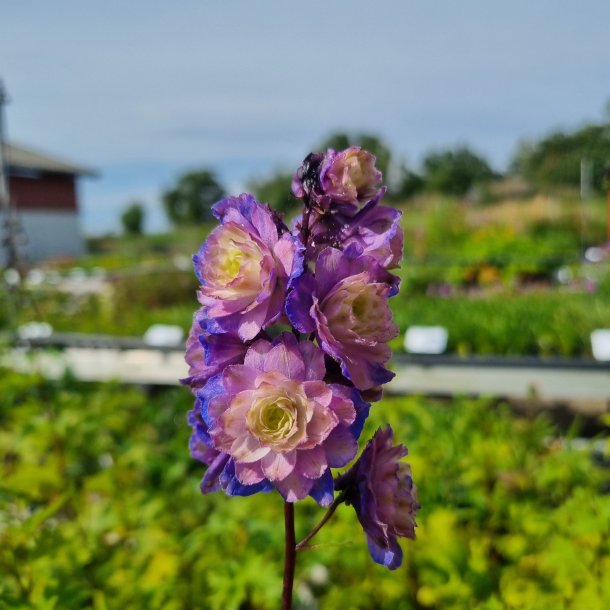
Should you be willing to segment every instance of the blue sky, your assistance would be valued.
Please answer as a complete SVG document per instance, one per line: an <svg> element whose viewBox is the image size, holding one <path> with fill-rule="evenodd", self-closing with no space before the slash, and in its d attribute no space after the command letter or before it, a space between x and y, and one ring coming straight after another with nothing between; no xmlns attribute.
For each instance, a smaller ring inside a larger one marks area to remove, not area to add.
<svg viewBox="0 0 610 610"><path fill-rule="evenodd" d="M231 191L241 190L249 179L294 166L329 132L338 129L374 132L385 139L399 158L416 166L426 151L466 143L485 155L499 170L504 168L520 139L537 137L557 128L570 128L602 118L610 92L610 4L608 0L491 2L487 0L436 1L382 0L376 3L361 0L292 2L285 0L235 1L182 0L178 2L96 0L35 3L28 0L2 0L0 23L0 75L13 100L7 109L9 138L96 168L101 177L82 182L83 223L88 234L118 229L120 212L130 199L139 198L147 205L149 231L164 227L159 195L184 170L205 166L213 167Z"/></svg>

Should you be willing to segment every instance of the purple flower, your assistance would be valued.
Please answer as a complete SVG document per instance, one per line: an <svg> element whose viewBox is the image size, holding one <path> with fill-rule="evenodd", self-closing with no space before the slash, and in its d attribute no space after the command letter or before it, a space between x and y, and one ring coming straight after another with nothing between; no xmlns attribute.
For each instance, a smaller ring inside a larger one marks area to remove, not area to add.
<svg viewBox="0 0 610 610"><path fill-rule="evenodd" d="M380 265L387 269L391 269L399 266L403 256L403 233L401 225L401 212L389 206L377 205L371 205L362 210L351 222L343 224L342 241L344 248L356 243L360 248L362 253L374 257Z"/></svg>
<svg viewBox="0 0 610 610"><path fill-rule="evenodd" d="M365 205L374 199L379 199L384 191L381 186L382 180L382 174L375 166L375 156L355 145L339 152L329 149L320 167L319 179L322 192L334 202L346 204L345 211L355 213Z"/></svg>
<svg viewBox="0 0 610 610"><path fill-rule="evenodd" d="M192 457L206 465L207 469L201 481L200 486L202 493L208 493L221 489L230 495L248 496L261 491L271 491L272 487L266 480L254 485L240 485L235 476L234 463L228 454L220 452L212 447L212 441L209 435L208 427L201 414L202 408L201 401L197 399L194 407L188 414L188 422L192 429L192 433L189 442L189 448Z"/></svg>
<svg viewBox="0 0 610 610"><path fill-rule="evenodd" d="M402 550L397 540L398 537L415 538L415 513L419 507L409 465L399 460L409 453L404 445L393 445L393 431L389 425L384 429L378 429L365 448L358 460L349 471L336 479L336 489L344 491L347 503L353 506L366 535L370 553L374 561L391 569L399 567L402 562Z"/></svg>
<svg viewBox="0 0 610 610"><path fill-rule="evenodd" d="M286 232L280 236L273 215L269 209L259 203L249 194L243 194L238 197L229 197L215 204L213 211L222 224L213 230L208 239L193 258L196 273L202 284L197 296L202 306L202 327L208 334L235 333L243 340L251 340L264 328L282 318L284 301L289 280L299 275L302 270L302 247L298 239Z"/></svg>
<svg viewBox="0 0 610 610"><path fill-rule="evenodd" d="M315 276L308 272L294 281L286 303L286 312L293 326L302 333L315 333L320 346L324 352L339 362L343 373L360 390L368 390L389 381L394 375L385 366L392 354L387 342L399 334L388 305L388 297L397 293L399 280L384 269L372 257L361 255L357 246L352 246L343 252L333 248L323 250L316 263Z"/></svg>
<svg viewBox="0 0 610 610"><path fill-rule="evenodd" d="M355 145L339 152L329 148L326 153L312 153L305 160L293 178L292 191L295 196L301 199L309 198L320 211L341 212L351 217L370 202L379 200L386 189L381 186L382 174L375 166L375 156Z"/></svg>
<svg viewBox="0 0 610 610"><path fill-rule="evenodd" d="M219 454L219 452L211 448L211 440L209 436L207 425L203 420L201 416L201 404L199 400L196 400L193 409L187 413L187 421L192 430L191 437L189 441L189 448L192 457L206 465L210 465Z"/></svg>
<svg viewBox="0 0 610 610"><path fill-rule="evenodd" d="M190 386L193 392L200 390L210 378L217 374L228 364L234 364L242 361L247 347L237 336L229 334L209 335L203 331L202 326L203 315L201 309L195 313L192 326L186 344L185 360L189 367L189 376L180 381L185 384Z"/></svg>
<svg viewBox="0 0 610 610"><path fill-rule="evenodd" d="M247 351L243 365L227 366L222 374L211 380L200 394L203 420L207 427L211 447L228 456L234 470L234 478L239 485L248 487L272 484L289 503L311 495L324 506L332 502L333 486L329 468L345 466L357 453L357 437L360 433L368 405L354 399L353 390L345 386L325 383L323 379L326 372L323 353L310 341L299 343L291 333L284 333L272 342L262 339L254 343Z"/></svg>
<svg viewBox="0 0 610 610"><path fill-rule="evenodd" d="M314 259L324 248L329 246L344 249L351 245L357 245L361 253L375 258L380 265L387 269L391 269L399 266L402 259L403 249L403 233L401 225L401 212L391 207L379 205L374 201L352 217L346 215L342 213L319 215L315 216L310 223L311 238L308 245L307 254L310 259Z"/></svg>

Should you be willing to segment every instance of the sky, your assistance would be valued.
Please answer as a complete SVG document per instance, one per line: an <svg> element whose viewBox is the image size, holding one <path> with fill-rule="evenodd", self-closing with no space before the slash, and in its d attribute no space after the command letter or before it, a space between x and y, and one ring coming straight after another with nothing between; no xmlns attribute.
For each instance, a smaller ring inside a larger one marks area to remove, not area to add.
<svg viewBox="0 0 610 610"><path fill-rule="evenodd" d="M397 158L416 168L426 152L466 144L487 158L498 171L505 169L520 140L538 138L556 129L570 129L603 119L610 94L610 2L606 0L513 0L506 2L483 0L368 0L311 0L303 3L286 0L182 0L172 3L149 0L56 0L44 3L27 0L2 0L0 8L0 76L12 100L5 110L9 139L95 169L100 176L81 180L82 222L87 235L119 230L121 212L134 198L145 204L148 231L162 230L166 225L159 195L187 170L212 167L231 194L243 191L250 179L268 176L280 169L291 170L331 132L339 130L375 133L387 142Z"/></svg>

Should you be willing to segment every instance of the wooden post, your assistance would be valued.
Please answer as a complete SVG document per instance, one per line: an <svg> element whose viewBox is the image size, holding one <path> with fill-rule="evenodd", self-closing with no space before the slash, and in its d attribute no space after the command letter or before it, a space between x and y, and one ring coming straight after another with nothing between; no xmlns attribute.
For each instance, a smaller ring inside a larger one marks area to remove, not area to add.
<svg viewBox="0 0 610 610"><path fill-rule="evenodd" d="M607 195L607 241L609 248L610 246L610 182L609 180Z"/></svg>
<svg viewBox="0 0 610 610"><path fill-rule="evenodd" d="M604 173L604 179L605 185L607 189L607 244L610 249L610 166L608 166Z"/></svg>

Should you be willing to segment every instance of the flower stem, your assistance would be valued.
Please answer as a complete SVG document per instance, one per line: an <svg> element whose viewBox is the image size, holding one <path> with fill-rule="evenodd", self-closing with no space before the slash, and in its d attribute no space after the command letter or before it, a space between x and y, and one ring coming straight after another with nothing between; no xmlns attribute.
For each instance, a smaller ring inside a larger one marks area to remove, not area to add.
<svg viewBox="0 0 610 610"><path fill-rule="evenodd" d="M295 546L296 551L305 550L309 548L307 544L320 530L330 519L339 505L345 501L345 492L341 492L335 499L328 509L326 513L321 520L311 531L308 535Z"/></svg>
<svg viewBox="0 0 610 610"><path fill-rule="evenodd" d="M289 502L284 502L284 509L285 531L285 553L284 574L282 598L282 610L291 610L294 578L296 561L296 543L294 523L294 504Z"/></svg>
<svg viewBox="0 0 610 610"><path fill-rule="evenodd" d="M300 239L305 249L305 256L307 261L307 250L309 246L310 232L311 232L310 223L311 208L306 204L303 214L301 224L300 235Z"/></svg>

